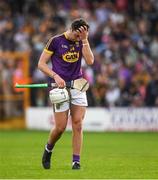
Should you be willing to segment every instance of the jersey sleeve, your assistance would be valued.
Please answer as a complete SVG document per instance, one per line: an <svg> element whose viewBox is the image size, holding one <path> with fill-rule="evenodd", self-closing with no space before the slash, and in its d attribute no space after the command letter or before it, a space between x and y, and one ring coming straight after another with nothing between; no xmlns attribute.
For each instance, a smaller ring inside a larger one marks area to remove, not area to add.
<svg viewBox="0 0 158 180"><path fill-rule="evenodd" d="M45 48L44 49L45 53L46 51L47 53L52 55L55 51L55 40L52 36L52 38L50 38L46 44Z"/></svg>

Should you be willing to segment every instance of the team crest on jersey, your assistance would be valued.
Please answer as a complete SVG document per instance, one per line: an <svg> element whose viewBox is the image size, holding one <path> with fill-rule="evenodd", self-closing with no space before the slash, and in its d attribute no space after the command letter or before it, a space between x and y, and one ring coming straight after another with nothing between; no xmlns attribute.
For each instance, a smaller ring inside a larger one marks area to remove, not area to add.
<svg viewBox="0 0 158 180"><path fill-rule="evenodd" d="M72 63L78 61L79 57L79 52L71 52L69 51L67 52L63 55L62 56L63 60L67 62Z"/></svg>
<svg viewBox="0 0 158 180"><path fill-rule="evenodd" d="M68 46L63 44L62 43L62 48L68 49Z"/></svg>

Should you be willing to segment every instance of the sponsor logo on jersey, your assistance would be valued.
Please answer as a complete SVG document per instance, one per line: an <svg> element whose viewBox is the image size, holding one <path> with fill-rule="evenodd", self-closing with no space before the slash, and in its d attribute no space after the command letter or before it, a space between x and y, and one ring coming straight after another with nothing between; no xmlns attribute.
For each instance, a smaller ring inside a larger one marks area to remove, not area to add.
<svg viewBox="0 0 158 180"><path fill-rule="evenodd" d="M72 63L78 61L79 57L79 52L71 52L69 51L67 52L63 55L62 56L63 60L67 62Z"/></svg>

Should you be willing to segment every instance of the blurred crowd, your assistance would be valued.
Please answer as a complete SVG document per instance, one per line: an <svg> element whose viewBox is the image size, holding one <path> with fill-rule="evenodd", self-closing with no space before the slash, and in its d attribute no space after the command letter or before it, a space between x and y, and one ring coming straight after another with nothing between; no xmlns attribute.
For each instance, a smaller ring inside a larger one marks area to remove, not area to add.
<svg viewBox="0 0 158 180"><path fill-rule="evenodd" d="M81 17L87 20L90 26L89 33L89 39L95 58L95 62L93 66L88 66L83 62L82 66L83 68L84 77L88 79L90 83L90 88L87 93L88 97L89 106L100 106L104 107L123 106L132 106L136 107L149 106L158 106L158 0L59 0L0 0L0 51L26 51L30 53L30 74L33 83L38 83L47 82L48 78L36 68L41 53L47 41L50 37L64 32L70 25L73 20ZM31 91L31 106L47 106L49 102L46 90L40 89ZM0 85L6 79L5 71L10 71L6 64L5 58L0 59ZM1 87L0 91L3 91Z"/></svg>

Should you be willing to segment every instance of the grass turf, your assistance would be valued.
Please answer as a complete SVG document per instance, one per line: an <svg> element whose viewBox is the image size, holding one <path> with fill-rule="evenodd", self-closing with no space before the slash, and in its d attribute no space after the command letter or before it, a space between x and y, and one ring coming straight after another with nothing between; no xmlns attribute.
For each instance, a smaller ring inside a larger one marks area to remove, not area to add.
<svg viewBox="0 0 158 180"><path fill-rule="evenodd" d="M111 178L112 179L118 178L123 179L139 178L154 179L158 178L158 133L88 133L84 132L84 142L81 161L82 169L77 171L71 169L71 133L65 133L58 143L57 143L53 153L52 162L52 168L49 170L44 170L41 165L41 158L43 151L44 145L47 140L49 132L39 131L0 131L0 179L11 178L17 179L19 178L32 179L30 178L39 179L88 179L98 179L102 178L107 179Z"/></svg>

